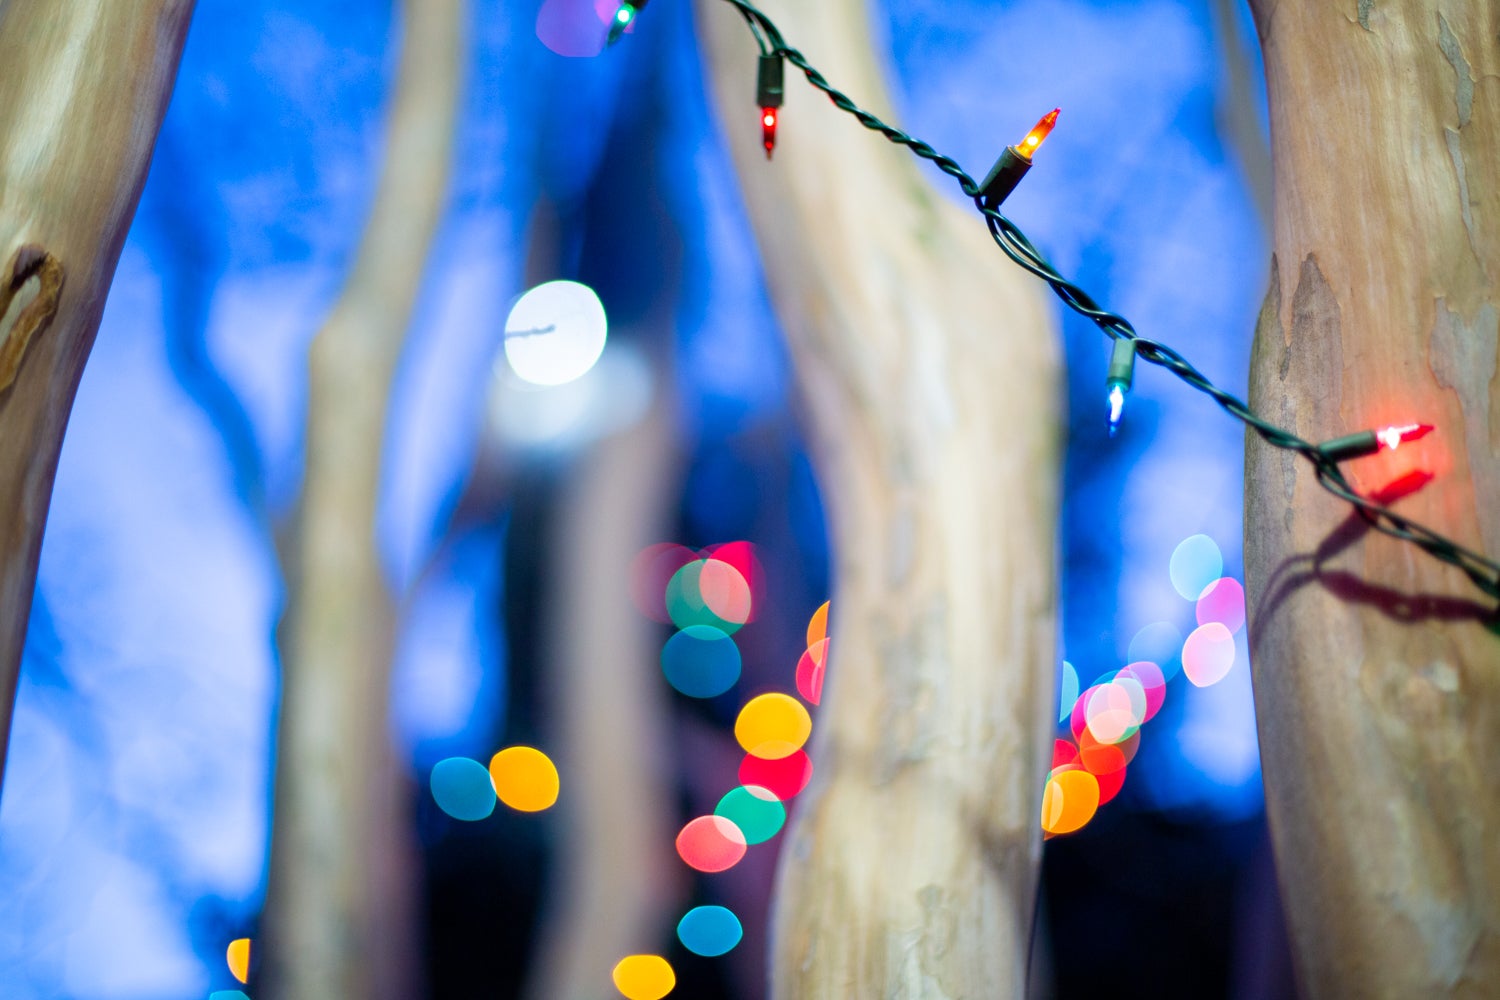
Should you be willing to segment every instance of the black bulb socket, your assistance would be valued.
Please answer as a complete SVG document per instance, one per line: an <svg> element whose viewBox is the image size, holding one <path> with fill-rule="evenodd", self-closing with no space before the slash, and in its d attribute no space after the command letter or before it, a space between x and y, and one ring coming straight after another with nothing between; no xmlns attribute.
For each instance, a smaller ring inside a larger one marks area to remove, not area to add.
<svg viewBox="0 0 1500 1000"><path fill-rule="evenodd" d="M1032 160L1014 146L1007 146L980 186L982 202L987 210L996 210L1016 187L1032 166Z"/></svg>
<svg viewBox="0 0 1500 1000"><path fill-rule="evenodd" d="M1317 449L1323 457L1335 463L1376 454L1381 449L1381 443L1375 430L1368 430L1340 437L1320 444Z"/></svg>
<svg viewBox="0 0 1500 1000"><path fill-rule="evenodd" d="M762 109L782 107L784 100L784 64L781 55L773 53L759 56L757 79L757 104Z"/></svg>

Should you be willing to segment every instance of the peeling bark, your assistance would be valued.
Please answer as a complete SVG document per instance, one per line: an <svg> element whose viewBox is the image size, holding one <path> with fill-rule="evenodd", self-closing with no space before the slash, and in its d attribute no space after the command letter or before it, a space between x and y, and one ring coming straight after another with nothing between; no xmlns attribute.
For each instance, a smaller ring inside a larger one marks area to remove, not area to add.
<svg viewBox="0 0 1500 1000"><path fill-rule="evenodd" d="M1500 791L1500 641L1493 614L1461 574L1392 539L1371 534L1349 508L1321 491L1306 468L1251 437L1247 454L1246 546L1254 678L1270 820L1302 987L1308 997L1490 997L1500 994ZM1252 361L1251 405L1311 440L1418 419L1440 429L1424 441L1345 466L1357 488L1374 495L1412 474L1436 476L1428 486L1396 502L1398 510L1492 556L1500 551L1500 164L1500 9L1490 3L1358 4L1357 21L1325 3L1253 2L1266 54L1276 181L1275 266Z"/></svg>

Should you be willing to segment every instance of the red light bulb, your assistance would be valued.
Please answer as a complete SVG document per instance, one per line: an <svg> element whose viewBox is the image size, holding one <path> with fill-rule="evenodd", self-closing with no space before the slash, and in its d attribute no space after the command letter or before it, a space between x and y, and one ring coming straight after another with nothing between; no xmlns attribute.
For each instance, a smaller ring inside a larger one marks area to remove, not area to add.
<svg viewBox="0 0 1500 1000"><path fill-rule="evenodd" d="M1408 424L1410 425L1390 426L1376 431L1376 437L1384 447L1390 450L1395 450L1400 444L1421 439L1426 436L1434 430L1433 425L1419 424Z"/></svg>
<svg viewBox="0 0 1500 1000"><path fill-rule="evenodd" d="M772 107L766 107L761 110L762 137L767 159L771 158L776 142L776 136L778 121L778 114L776 109Z"/></svg>
<svg viewBox="0 0 1500 1000"><path fill-rule="evenodd" d="M1383 449L1394 450L1404 443L1418 440L1430 434L1435 428L1426 424L1391 425L1378 430L1367 430L1325 442L1317 447L1320 453L1330 461L1339 462L1377 454Z"/></svg>

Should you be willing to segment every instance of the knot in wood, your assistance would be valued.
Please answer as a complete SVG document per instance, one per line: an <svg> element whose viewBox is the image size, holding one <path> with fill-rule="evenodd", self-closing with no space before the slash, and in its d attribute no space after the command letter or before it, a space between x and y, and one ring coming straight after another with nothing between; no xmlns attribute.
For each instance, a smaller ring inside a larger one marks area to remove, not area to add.
<svg viewBox="0 0 1500 1000"><path fill-rule="evenodd" d="M27 350L36 336L50 326L58 310L66 272L61 262L43 247L35 244L25 244L16 251L0 279L0 392L6 391L15 380ZM26 284L34 278L38 281L36 297L20 311L7 331L3 325L12 305Z"/></svg>

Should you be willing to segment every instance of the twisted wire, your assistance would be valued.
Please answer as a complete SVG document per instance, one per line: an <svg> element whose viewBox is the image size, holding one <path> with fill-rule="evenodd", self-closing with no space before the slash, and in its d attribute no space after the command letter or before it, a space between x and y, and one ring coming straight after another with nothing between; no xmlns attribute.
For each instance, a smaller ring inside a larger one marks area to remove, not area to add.
<svg viewBox="0 0 1500 1000"><path fill-rule="evenodd" d="M754 33L763 53L779 55L800 70L811 85L824 93L837 108L853 117L859 124L932 164L955 181L985 219L993 241L1013 263L1046 283L1068 308L1092 322L1110 338L1133 341L1137 357L1169 372L1188 385L1212 398L1222 409L1246 425L1271 446L1299 454L1313 466L1319 486L1352 505L1373 531L1415 545L1435 559L1459 568L1485 594L1500 601L1500 563L1467 548L1355 491L1339 467L1316 445L1254 413L1244 401L1213 383L1177 351L1165 344L1140 336L1126 318L1102 308L1085 290L1059 273L1016 224L997 210L985 207L980 186L954 159L938 152L929 144L881 120L831 84L800 51L788 45L778 26L748 0L723 0L738 9Z"/></svg>

